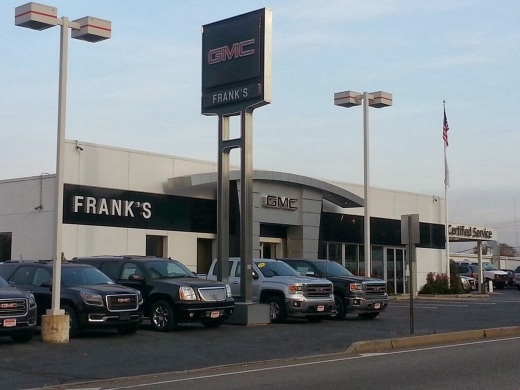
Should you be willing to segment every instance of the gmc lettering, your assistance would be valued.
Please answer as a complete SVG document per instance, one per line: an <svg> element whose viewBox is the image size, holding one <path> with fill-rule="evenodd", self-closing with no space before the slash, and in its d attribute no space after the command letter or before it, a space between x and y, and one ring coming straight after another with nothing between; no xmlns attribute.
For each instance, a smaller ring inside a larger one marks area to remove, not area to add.
<svg viewBox="0 0 520 390"><path fill-rule="evenodd" d="M231 47L225 46L213 49L208 52L208 63L211 65L230 60L252 55L256 52L254 48L247 48L255 43L255 39L252 39L244 41L238 43L234 43Z"/></svg>

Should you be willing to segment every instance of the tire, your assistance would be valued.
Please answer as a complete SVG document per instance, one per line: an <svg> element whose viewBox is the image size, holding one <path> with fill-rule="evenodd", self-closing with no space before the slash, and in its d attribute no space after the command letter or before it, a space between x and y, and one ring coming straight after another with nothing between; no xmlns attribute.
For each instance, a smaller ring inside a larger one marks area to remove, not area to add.
<svg viewBox="0 0 520 390"><path fill-rule="evenodd" d="M517 290L519 290L520 292L520 284L517 285Z"/></svg>
<svg viewBox="0 0 520 390"><path fill-rule="evenodd" d="M308 315L307 320L312 323L317 323L322 322L325 318L325 316L309 316Z"/></svg>
<svg viewBox="0 0 520 390"><path fill-rule="evenodd" d="M138 325L126 325L124 326L120 326L116 328L117 332L120 334L125 335L129 335L134 334L138 331L140 326Z"/></svg>
<svg viewBox="0 0 520 390"><path fill-rule="evenodd" d="M271 322L276 323L281 323L285 322L287 316L285 306L283 301L280 297L276 296L271 296L266 299L266 303L270 305L270 314Z"/></svg>
<svg viewBox="0 0 520 390"><path fill-rule="evenodd" d="M359 314L359 317L370 320L374 319L378 317L380 313L378 312L370 312L368 313L363 313Z"/></svg>
<svg viewBox="0 0 520 390"><path fill-rule="evenodd" d="M75 311L75 309L70 305L65 305L61 308L65 311L65 314L69 315L69 338L76 338L79 334L80 332Z"/></svg>
<svg viewBox="0 0 520 390"><path fill-rule="evenodd" d="M223 319L215 319L211 320L202 320L201 322L205 327L210 328L216 328L220 327L223 323L224 322Z"/></svg>
<svg viewBox="0 0 520 390"><path fill-rule="evenodd" d="M345 318L346 312L345 305L344 301L342 297L338 295L334 295L334 302L335 306L332 311L330 318L334 320L342 320Z"/></svg>
<svg viewBox="0 0 520 390"><path fill-rule="evenodd" d="M496 283L494 287L495 287L495 289L499 290L503 289L505 285L502 283Z"/></svg>
<svg viewBox="0 0 520 390"><path fill-rule="evenodd" d="M162 332L168 332L173 330L176 328L177 324L175 320L173 309L170 303L164 300L159 300L152 305L150 312L150 319L152 327L157 331Z"/></svg>
<svg viewBox="0 0 520 390"><path fill-rule="evenodd" d="M31 333L19 334L15 335L11 335L11 339L15 342L20 343L24 343L28 342L33 338L34 334L32 331Z"/></svg>

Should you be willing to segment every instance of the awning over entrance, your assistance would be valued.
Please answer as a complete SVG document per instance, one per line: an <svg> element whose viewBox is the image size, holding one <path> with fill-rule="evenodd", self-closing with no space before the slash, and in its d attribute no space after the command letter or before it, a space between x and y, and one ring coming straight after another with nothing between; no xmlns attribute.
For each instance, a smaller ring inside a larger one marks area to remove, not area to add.
<svg viewBox="0 0 520 390"><path fill-rule="evenodd" d="M322 193L323 199L327 200L340 207L345 208L364 207L364 200L360 197L344 189L327 182L304 176L287 173L270 171L253 170L253 181L263 181L278 182L286 185L307 187L314 190ZM197 174L178 177L168 179L168 183L167 194L210 199L216 199L217 191L218 172L211 173ZM230 171L230 181L240 181L240 171Z"/></svg>

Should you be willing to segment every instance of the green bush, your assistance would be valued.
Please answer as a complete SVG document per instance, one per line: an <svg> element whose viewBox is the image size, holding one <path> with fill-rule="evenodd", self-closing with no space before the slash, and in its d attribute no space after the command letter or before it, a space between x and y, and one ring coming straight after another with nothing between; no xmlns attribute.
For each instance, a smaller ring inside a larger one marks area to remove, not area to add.
<svg viewBox="0 0 520 390"><path fill-rule="evenodd" d="M462 286L461 282L459 277L457 268L453 260L450 260L450 283L448 283L448 276L445 274L439 274L432 272L428 273L426 283L419 292L419 294L458 294L464 292Z"/></svg>

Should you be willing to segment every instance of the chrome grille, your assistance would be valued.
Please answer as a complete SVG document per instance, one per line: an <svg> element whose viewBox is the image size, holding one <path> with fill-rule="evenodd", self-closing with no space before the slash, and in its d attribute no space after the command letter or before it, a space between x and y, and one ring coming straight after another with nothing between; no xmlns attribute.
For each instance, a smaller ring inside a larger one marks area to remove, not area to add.
<svg viewBox="0 0 520 390"><path fill-rule="evenodd" d="M27 299L21 298L19 299L0 299L0 317L5 317L22 316L26 315L28 307L28 303Z"/></svg>
<svg viewBox="0 0 520 390"><path fill-rule="evenodd" d="M125 311L136 310L138 307L138 299L136 294L119 294L115 295L107 295L106 297L107 307L109 311L117 312L118 311Z"/></svg>
<svg viewBox="0 0 520 390"><path fill-rule="evenodd" d="M367 295L373 295L371 296L378 295L384 295L386 292L386 284L384 283L364 283L366 296Z"/></svg>
<svg viewBox="0 0 520 390"><path fill-rule="evenodd" d="M304 287L304 295L307 297L327 297L331 295L332 293L332 285L325 285L321 284L319 285L309 284Z"/></svg>
<svg viewBox="0 0 520 390"><path fill-rule="evenodd" d="M227 296L226 289L223 285L223 287L215 287L199 288L198 290L201 297L203 301L222 301L226 300Z"/></svg>

